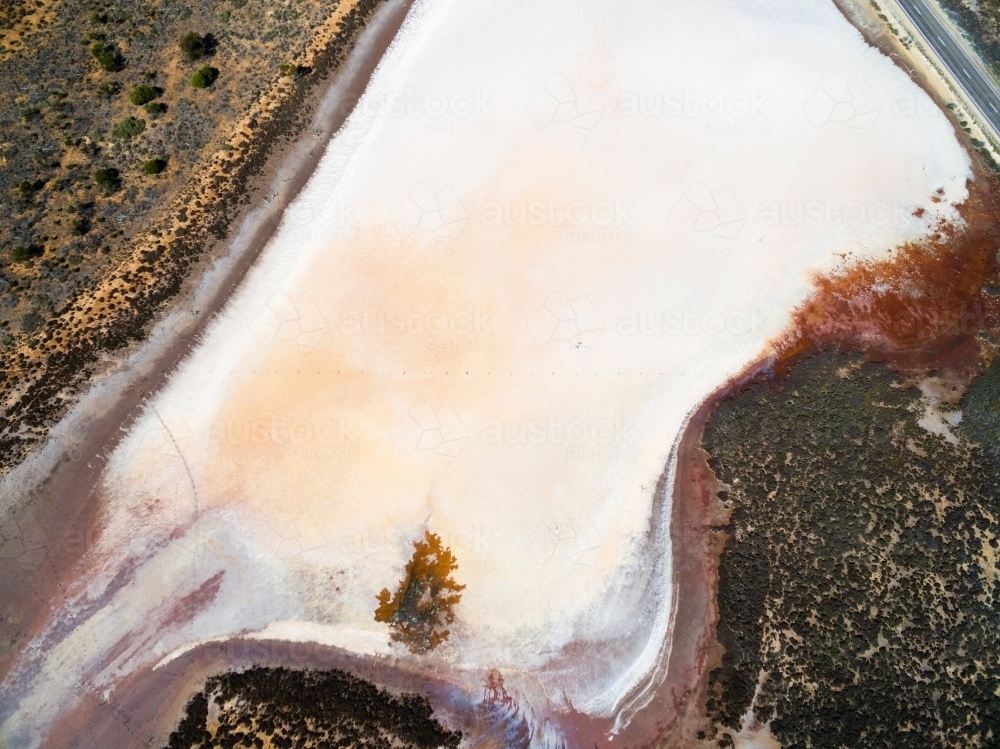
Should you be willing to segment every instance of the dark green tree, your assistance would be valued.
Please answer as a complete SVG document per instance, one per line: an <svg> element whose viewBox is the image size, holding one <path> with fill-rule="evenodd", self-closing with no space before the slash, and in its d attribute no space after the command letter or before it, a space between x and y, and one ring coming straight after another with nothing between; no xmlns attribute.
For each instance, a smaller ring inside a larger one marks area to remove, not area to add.
<svg viewBox="0 0 1000 749"><path fill-rule="evenodd" d="M97 61L103 70L110 72L121 71L124 67L124 59L121 54L114 45L98 41L91 46L90 50L92 55Z"/></svg>
<svg viewBox="0 0 1000 749"><path fill-rule="evenodd" d="M192 87L198 89L203 89L212 86L218 77L219 73L218 69L210 66L203 66L191 77L190 82Z"/></svg>
<svg viewBox="0 0 1000 749"><path fill-rule="evenodd" d="M96 185L102 188L107 192L111 192L118 188L120 184L120 173L116 168L110 167L103 167L94 171L93 178Z"/></svg>
<svg viewBox="0 0 1000 749"><path fill-rule="evenodd" d="M155 87L148 85L135 85L129 93L129 100L133 105L140 106L144 105L152 101L158 97L160 92Z"/></svg>
<svg viewBox="0 0 1000 749"><path fill-rule="evenodd" d="M200 59L205 56L207 51L205 41L203 37L192 30L180 38L178 44L186 60L191 61L195 61Z"/></svg>
<svg viewBox="0 0 1000 749"><path fill-rule="evenodd" d="M145 121L134 117L128 117L115 125L112 130L112 137L116 139L129 139L142 133L145 129L146 124Z"/></svg>
<svg viewBox="0 0 1000 749"><path fill-rule="evenodd" d="M166 159L160 158L146 160L143 164L143 172L148 175L155 175L161 173L166 167Z"/></svg>

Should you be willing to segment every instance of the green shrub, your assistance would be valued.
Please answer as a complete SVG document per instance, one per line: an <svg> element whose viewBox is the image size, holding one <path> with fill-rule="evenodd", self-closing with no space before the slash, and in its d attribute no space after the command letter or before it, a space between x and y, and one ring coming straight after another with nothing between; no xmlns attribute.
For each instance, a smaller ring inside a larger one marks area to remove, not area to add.
<svg viewBox="0 0 1000 749"><path fill-rule="evenodd" d="M186 60L191 61L195 61L205 56L206 52L206 46L204 38L200 35L192 31L181 37L178 44Z"/></svg>
<svg viewBox="0 0 1000 749"><path fill-rule="evenodd" d="M156 158L154 159L150 159L145 161L142 168L144 173L148 175L155 175L161 173L166 168L167 162L165 158Z"/></svg>
<svg viewBox="0 0 1000 749"><path fill-rule="evenodd" d="M25 122L30 122L34 119L41 114L41 110L37 107L30 107L22 110L22 117Z"/></svg>
<svg viewBox="0 0 1000 749"><path fill-rule="evenodd" d="M102 69L109 72L114 72L119 71L124 68L124 60L119 51L112 45L99 42L95 42L91 47L91 54L98 62Z"/></svg>
<svg viewBox="0 0 1000 749"><path fill-rule="evenodd" d="M198 89L203 89L212 86L219 75L219 71L215 68L210 66L204 66L197 71L190 79L191 87Z"/></svg>
<svg viewBox="0 0 1000 749"><path fill-rule="evenodd" d="M89 232L91 227L88 219L82 217L73 220L71 232L74 236L83 236Z"/></svg>
<svg viewBox="0 0 1000 749"><path fill-rule="evenodd" d="M145 121L134 117L128 117L115 125L112 131L112 137L116 139L129 139L142 133L145 129L146 125Z"/></svg>
<svg viewBox="0 0 1000 749"><path fill-rule="evenodd" d="M43 248L35 243L30 245L14 247L11 251L11 257L14 262L24 262L39 256L43 253Z"/></svg>
<svg viewBox="0 0 1000 749"><path fill-rule="evenodd" d="M150 115L155 117L166 112L168 108L167 104L163 102L153 102L146 104L145 111Z"/></svg>
<svg viewBox="0 0 1000 749"><path fill-rule="evenodd" d="M32 311L23 315L21 322L21 328L23 332L28 333L34 332L44 325L45 320L38 311Z"/></svg>
<svg viewBox="0 0 1000 749"><path fill-rule="evenodd" d="M131 90L128 96L129 100L133 105L140 106L147 104L157 98L160 93L155 87L147 85L136 85Z"/></svg>
<svg viewBox="0 0 1000 749"><path fill-rule="evenodd" d="M110 99L119 93L121 89L121 85L116 81L111 81L102 84L98 89L98 92L101 97L105 99Z"/></svg>
<svg viewBox="0 0 1000 749"><path fill-rule="evenodd" d="M26 199L31 197L36 192L42 188L45 184L44 180L38 179L33 182L29 180L25 179L18 182L18 189L21 197Z"/></svg>
<svg viewBox="0 0 1000 749"><path fill-rule="evenodd" d="M112 167L106 167L95 170L93 177L95 184L109 191L116 189L120 183L120 174L118 170Z"/></svg>

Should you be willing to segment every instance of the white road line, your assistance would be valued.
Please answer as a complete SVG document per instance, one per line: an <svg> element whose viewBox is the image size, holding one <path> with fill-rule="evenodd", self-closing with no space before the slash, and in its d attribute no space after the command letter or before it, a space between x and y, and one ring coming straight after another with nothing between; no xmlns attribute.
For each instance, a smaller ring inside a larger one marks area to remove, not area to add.
<svg viewBox="0 0 1000 749"><path fill-rule="evenodd" d="M923 15L916 3L912 3L912 10L922 17ZM991 109L1000 115L1000 111L992 101L987 101ZM939 34L935 34L936 37L947 50L947 43ZM971 73L963 66L962 69L968 79L972 79Z"/></svg>

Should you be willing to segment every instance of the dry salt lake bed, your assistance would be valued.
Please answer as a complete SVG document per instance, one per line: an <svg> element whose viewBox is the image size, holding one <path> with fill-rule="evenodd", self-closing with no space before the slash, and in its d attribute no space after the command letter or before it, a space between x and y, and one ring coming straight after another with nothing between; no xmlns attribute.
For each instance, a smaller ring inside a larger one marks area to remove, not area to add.
<svg viewBox="0 0 1000 749"><path fill-rule="evenodd" d="M21 652L5 682L0 743L13 747L48 745L92 707L143 697L139 734L163 743L206 674L228 662L213 645L237 642L244 666L256 639L263 665L281 665L296 642L315 660L430 694L444 717L474 710L490 672L501 673L527 728L519 743L588 746L654 731L676 634L679 553L670 529L679 443L693 413L717 390L771 357L820 275L891 258L902 243L921 241L958 216L974 170L947 117L894 62L870 45L831 2L566 2L425 1L416 3L357 107L284 217L260 258L190 354L121 437L100 480L100 532L32 646ZM430 532L456 556L455 582L463 587L446 639L427 652L410 652L374 614L379 590L396 588L414 548ZM453 717L452 727L476 737L475 720Z"/></svg>

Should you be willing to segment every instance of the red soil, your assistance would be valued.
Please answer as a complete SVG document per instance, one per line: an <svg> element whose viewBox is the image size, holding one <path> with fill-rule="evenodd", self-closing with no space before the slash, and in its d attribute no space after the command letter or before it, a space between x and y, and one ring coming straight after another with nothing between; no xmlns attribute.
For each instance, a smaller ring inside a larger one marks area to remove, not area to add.
<svg viewBox="0 0 1000 749"><path fill-rule="evenodd" d="M861 351L872 359L888 361L904 375L935 368L951 369L969 375L979 367L982 345L976 333L1000 329L1000 298L984 291L997 283L997 249L1000 245L1000 189L994 179L969 182L969 199L958 208L966 226L940 225L928 242L901 246L894 258L880 262L860 264L837 276L816 278L816 293L795 313L793 331L776 346L780 356L777 374L805 353L834 344Z"/></svg>

